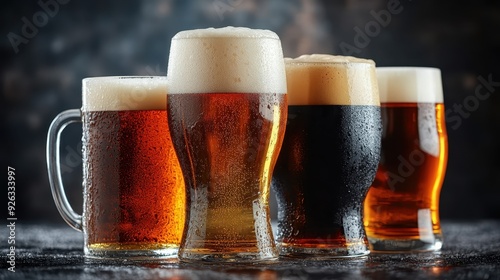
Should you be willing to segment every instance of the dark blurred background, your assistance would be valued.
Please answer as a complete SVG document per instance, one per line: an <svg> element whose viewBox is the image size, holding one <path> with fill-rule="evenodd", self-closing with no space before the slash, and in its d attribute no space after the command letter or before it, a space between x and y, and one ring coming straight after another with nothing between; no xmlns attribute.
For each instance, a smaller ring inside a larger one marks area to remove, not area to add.
<svg viewBox="0 0 500 280"><path fill-rule="evenodd" d="M17 191L16 196L17 216L20 221L62 222L51 198L45 162L45 145L47 130L51 121L61 110L81 107L81 81L83 77L107 75L165 75L171 37L180 30L232 25L273 30L281 37L285 56L293 57L306 53L322 53L347 54L375 60L378 66L430 66L442 69L450 149L448 169L441 195L441 218L446 219L500 219L500 128L500 2L496 1L324 0L199 0L195 1L173 0L119 1L42 0L38 1L8 1L1 5L0 70L1 96L0 159L6 183L7 165L16 168ZM73 124L65 131L61 145L63 174L70 200L79 212L81 205L81 127ZM6 208L6 184L2 196ZM1 209L0 216L6 217L6 209Z"/></svg>

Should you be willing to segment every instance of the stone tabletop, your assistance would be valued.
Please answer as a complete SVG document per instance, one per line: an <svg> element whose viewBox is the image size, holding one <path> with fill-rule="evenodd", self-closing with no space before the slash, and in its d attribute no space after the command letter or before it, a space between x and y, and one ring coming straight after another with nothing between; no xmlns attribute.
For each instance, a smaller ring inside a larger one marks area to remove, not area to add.
<svg viewBox="0 0 500 280"><path fill-rule="evenodd" d="M0 231L4 239L1 248L0 279L175 279L257 279L261 280L274 279L452 279L500 279L500 220L485 220L483 221L446 221L442 223L445 241L441 252L433 253L403 254L372 254L364 258L321 261L283 259L271 264L262 265L200 265L180 263L175 259L158 262L116 261L94 261L83 258L83 235L63 225L42 225L17 223L15 231L15 272L10 272L7 254L9 254L7 238L10 232L4 225Z"/></svg>

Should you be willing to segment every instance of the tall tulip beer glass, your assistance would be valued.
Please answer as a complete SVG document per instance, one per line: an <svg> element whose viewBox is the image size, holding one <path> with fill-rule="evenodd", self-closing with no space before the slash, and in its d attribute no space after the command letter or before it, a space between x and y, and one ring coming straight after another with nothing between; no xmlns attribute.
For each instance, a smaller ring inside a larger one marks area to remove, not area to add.
<svg viewBox="0 0 500 280"><path fill-rule="evenodd" d="M167 74L170 88L167 100L168 118L173 141L186 182L187 198L187 217L183 240L179 250L179 258L184 261L253 262L276 259L277 251L273 238L269 212L269 185L284 133L287 111L286 79L280 40L276 34L267 30L227 27L219 29L188 30L178 33L172 40Z"/></svg>
<svg viewBox="0 0 500 280"><path fill-rule="evenodd" d="M86 257L97 258L149 258L176 257L183 231L185 211L185 193L183 176L170 139L166 110L166 99L167 85L165 77L97 77L83 79L83 108L64 111L55 118L49 130L47 142L47 159L49 178L55 203L62 216L69 225L84 233L84 249ZM59 159L60 132L71 122L83 122L82 148L83 162L83 212L81 216L73 211L66 198L62 183Z"/></svg>
<svg viewBox="0 0 500 280"><path fill-rule="evenodd" d="M383 127L381 160L375 180L367 195L364 207L364 222L371 249L375 251L430 251L439 250L443 244L439 218L439 197L446 169L448 149L442 86L440 70L435 68L413 67L378 67L377 74L380 92Z"/></svg>
<svg viewBox="0 0 500 280"><path fill-rule="evenodd" d="M369 253L362 221L362 204L366 193L374 178L379 160L381 130L380 107L374 61L348 57L325 55L305 55L295 59L286 59L286 67L289 101L287 126L283 145L278 159L273 178L273 188L277 196L278 208L278 244L282 255L294 257L322 258L363 256Z"/></svg>

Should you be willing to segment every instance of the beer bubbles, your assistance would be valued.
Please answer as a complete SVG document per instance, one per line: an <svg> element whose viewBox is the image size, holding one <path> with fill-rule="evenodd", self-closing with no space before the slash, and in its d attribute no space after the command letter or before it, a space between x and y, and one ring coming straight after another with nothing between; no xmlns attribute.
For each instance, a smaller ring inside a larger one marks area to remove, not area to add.
<svg viewBox="0 0 500 280"><path fill-rule="evenodd" d="M179 254L180 259L186 261L252 262L276 259L277 254L269 218L269 187L272 173L282 141L285 128L287 101L285 71L280 40L276 34L268 30L258 30L245 28L227 27L225 28L181 31L172 40L167 74L170 88L167 100L167 107L173 142L185 177L188 196L188 208L190 212Z"/></svg>
<svg viewBox="0 0 500 280"><path fill-rule="evenodd" d="M375 175L379 158L381 125L379 99L375 73L375 65L373 61L350 57L312 54L285 60L289 101L287 126L285 136L273 177L273 187L277 195L279 212L278 217L278 243L282 255L294 257L327 258L361 256L369 253L362 222L362 207L363 199Z"/></svg>

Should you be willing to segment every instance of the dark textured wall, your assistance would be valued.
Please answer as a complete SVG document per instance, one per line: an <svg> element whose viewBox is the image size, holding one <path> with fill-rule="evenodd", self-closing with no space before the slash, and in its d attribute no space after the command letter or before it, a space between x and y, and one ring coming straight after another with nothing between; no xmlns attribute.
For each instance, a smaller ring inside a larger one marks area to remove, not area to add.
<svg viewBox="0 0 500 280"><path fill-rule="evenodd" d="M441 197L441 216L445 219L467 219L500 218L500 138L497 132L500 128L500 1L414 1L349 0L343 1L309 0L264 0L125 1L41 0L37 1L11 1L4 3L1 10L0 117L0 162L6 176L7 165L17 169L17 212L20 220L61 222L50 195L45 162L45 138L50 121L62 110L81 107L81 79L88 76L111 75L165 75L171 37L179 30L230 25L270 29L280 36L286 57L314 52L344 54L374 59L379 66L432 66L442 69L450 150L448 170ZM81 193L80 128L76 124L65 131L62 146L62 163L65 167L63 176L69 192L69 199L79 207ZM6 198L6 186L0 197ZM479 87L489 81L489 86ZM0 210L2 218L6 211Z"/></svg>

